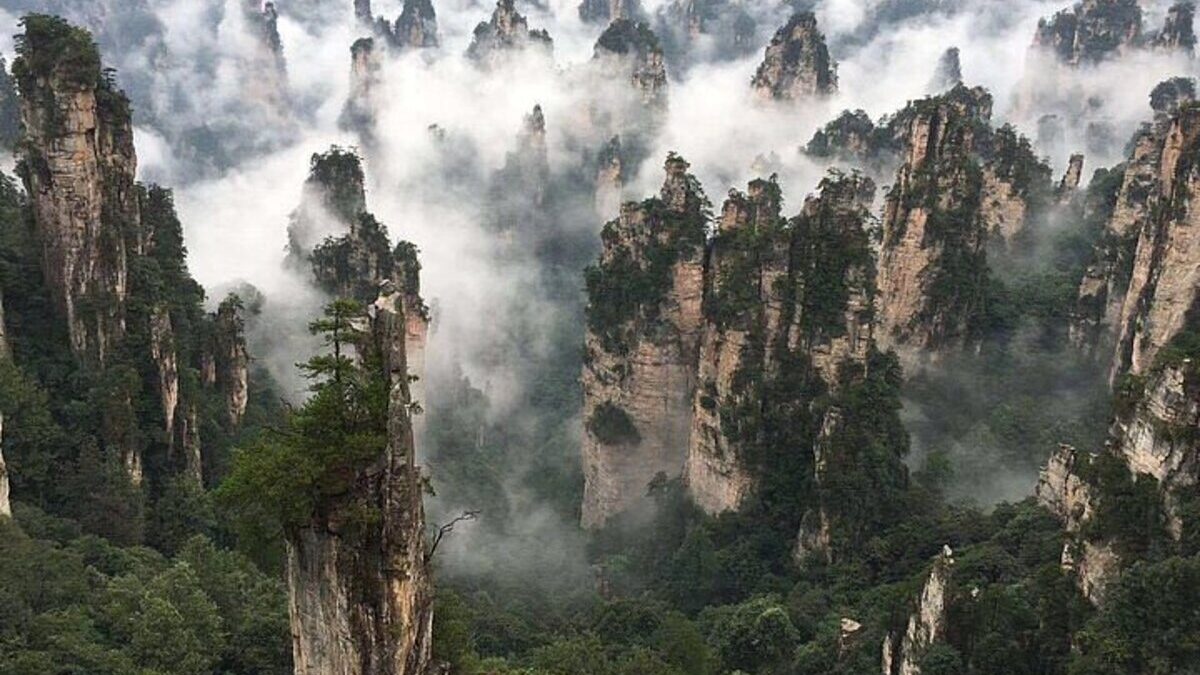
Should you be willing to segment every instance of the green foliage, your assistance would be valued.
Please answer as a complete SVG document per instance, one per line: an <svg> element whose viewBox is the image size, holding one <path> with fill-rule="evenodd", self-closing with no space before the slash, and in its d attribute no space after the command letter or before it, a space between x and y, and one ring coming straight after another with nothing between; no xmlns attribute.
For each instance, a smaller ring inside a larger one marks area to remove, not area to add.
<svg viewBox="0 0 1200 675"><path fill-rule="evenodd" d="M262 523L274 524L266 531L296 527L308 522L329 500L348 493L357 480L360 471L383 454L387 443L389 385L377 356L369 354L359 363L351 355L351 347L364 339L355 325L362 308L351 300L336 300L325 308L323 317L310 324L311 332L322 337L329 352L316 355L300 367L313 382L312 395L304 405L287 416L288 428L263 436L254 444L236 452L232 472L219 488L218 497L250 528Z"/></svg>
<svg viewBox="0 0 1200 675"><path fill-rule="evenodd" d="M16 38L17 59L13 62L13 71L23 95L32 97L41 93L40 79L57 78L66 86L85 90L97 87L101 82L101 68L99 52L90 34L85 30L71 25L61 17L39 14L28 14L19 21L24 32Z"/></svg>
<svg viewBox="0 0 1200 675"><path fill-rule="evenodd" d="M588 298L587 319L589 331L600 337L602 347L611 353L624 354L632 347L631 342L639 327L650 327L659 319L662 301L672 282L671 273L675 263L696 255L704 244L707 215L704 206L682 213L669 210L661 200L651 199L642 203L641 209L645 216L645 223L627 227L619 220L606 225L602 234L606 251L605 259L598 265L588 267L584 274ZM631 229L646 229L651 235L644 237ZM695 192L699 199L703 200L702 192Z"/></svg>
<svg viewBox="0 0 1200 675"><path fill-rule="evenodd" d="M1158 482L1148 475L1132 475L1124 459L1110 452L1101 452L1093 458L1084 474L1094 488L1097 502L1094 515L1087 523L1085 535L1091 538L1114 541L1118 552L1127 559L1144 557L1152 553L1152 549L1165 539L1164 517L1161 509Z"/></svg>
<svg viewBox="0 0 1200 675"><path fill-rule="evenodd" d="M0 621L0 673L7 675L60 672L136 675L153 672L203 675L214 672L281 675L290 672L290 654L286 629L286 608L282 588L241 557L216 548L209 540L198 538L188 543L173 561L145 548L119 548L100 538L64 536L59 544L33 538L10 522L0 524L0 598L5 598ZM18 509L19 522L49 526L50 518L32 509Z"/></svg>
<svg viewBox="0 0 1200 675"><path fill-rule="evenodd" d="M640 442L641 437L633 420L623 408L613 402L606 402L596 407L587 421L587 429L597 440L606 445L636 445Z"/></svg>
<svg viewBox="0 0 1200 675"><path fill-rule="evenodd" d="M1102 675L1132 673L1159 675L1193 672L1200 662L1200 615L1196 610L1195 601L1200 595L1200 557L1174 557L1155 563L1137 563L1125 572L1106 594L1104 610L1087 623L1079 634L1080 655L1071 665L1070 675Z"/></svg>

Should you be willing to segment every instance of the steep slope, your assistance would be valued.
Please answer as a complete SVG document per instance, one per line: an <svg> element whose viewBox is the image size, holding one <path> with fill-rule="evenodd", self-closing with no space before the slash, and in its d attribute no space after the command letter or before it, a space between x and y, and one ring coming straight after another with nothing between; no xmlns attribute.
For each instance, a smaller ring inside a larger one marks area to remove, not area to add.
<svg viewBox="0 0 1200 675"><path fill-rule="evenodd" d="M287 575L295 673L310 675L331 673L421 675L430 667L432 640L432 589L424 534L423 479L416 464L405 343L407 339L403 293L386 285L371 308L368 334L364 348L366 367L378 367L388 387L386 448L381 458L355 473L345 494L323 500L313 520L287 531ZM365 513L373 513L377 517L362 519Z"/></svg>
<svg viewBox="0 0 1200 675"><path fill-rule="evenodd" d="M582 443L585 485L582 518L585 527L596 527L639 502L656 475L677 476L683 468L695 377L697 338L701 324L706 199L684 160L673 155L666 163L667 176L658 198L623 206L620 218L606 225L603 235L604 250L598 265L588 270L588 329L583 375L585 435Z"/></svg>
<svg viewBox="0 0 1200 675"><path fill-rule="evenodd" d="M836 63L831 59L824 36L818 29L815 15L802 12L793 15L786 25L778 30L765 50L764 58L752 81L752 87L757 97L763 100L792 101L830 95L837 92Z"/></svg>

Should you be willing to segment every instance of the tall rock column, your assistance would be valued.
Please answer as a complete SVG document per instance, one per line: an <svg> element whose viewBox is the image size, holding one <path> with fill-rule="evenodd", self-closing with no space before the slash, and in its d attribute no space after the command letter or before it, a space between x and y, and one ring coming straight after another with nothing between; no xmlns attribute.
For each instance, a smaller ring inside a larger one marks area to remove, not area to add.
<svg viewBox="0 0 1200 675"><path fill-rule="evenodd" d="M0 413L0 518L8 518L12 516L12 512L10 498L10 484L7 471L7 467L3 457L3 415Z"/></svg>
<svg viewBox="0 0 1200 675"><path fill-rule="evenodd" d="M906 118L906 154L885 204L879 276L880 341L898 351L910 367L926 352L965 341L982 304L986 267L984 263L988 230L980 215L984 177L982 169L972 155L977 136L985 131L992 101L986 92L959 87L948 94L916 103Z"/></svg>
<svg viewBox="0 0 1200 675"><path fill-rule="evenodd" d="M299 675L425 675L430 667L432 643L432 586L424 534L423 480L416 464L405 348L405 325L403 293L387 284L370 310L369 350L375 350L390 382L387 446L383 458L357 474L351 493L324 507L322 517L287 534L287 574L295 672ZM373 509L380 517L353 529L347 526L348 515L363 507Z"/></svg>
<svg viewBox="0 0 1200 675"><path fill-rule="evenodd" d="M99 55L90 35L54 17L31 15L24 20L25 31L18 44L18 56L13 65L21 96L22 117L27 136L23 148L22 173L42 247L44 274L56 305L66 319L72 348L77 355L90 362L103 365L125 333L126 303L128 288L125 232L136 227L140 218L134 183L136 166L128 100L101 71Z"/></svg>
<svg viewBox="0 0 1200 675"><path fill-rule="evenodd" d="M763 61L752 80L752 86L756 95L762 100L793 101L825 96L837 93L836 63L831 59L823 34L819 31L815 16L808 12L801 12L792 16L786 25L778 30L766 49Z"/></svg>
<svg viewBox="0 0 1200 675"><path fill-rule="evenodd" d="M623 205L620 218L606 225L603 234L604 249L599 264L588 271L588 330L583 375L585 435L582 443L585 484L582 518L584 527L597 528L614 516L636 505L646 494L648 484L658 475L679 476L686 458L698 341L702 317L706 199L684 160L672 155L666 163L667 178L657 199Z"/></svg>

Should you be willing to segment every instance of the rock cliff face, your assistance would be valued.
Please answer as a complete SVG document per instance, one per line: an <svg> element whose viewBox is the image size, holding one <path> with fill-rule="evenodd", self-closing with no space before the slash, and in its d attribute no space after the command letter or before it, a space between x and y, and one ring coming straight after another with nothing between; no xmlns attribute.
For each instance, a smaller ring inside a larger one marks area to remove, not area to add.
<svg viewBox="0 0 1200 675"><path fill-rule="evenodd" d="M215 352L213 361L215 368L215 383L223 398L226 418L231 428L237 428L241 423L246 411L249 397L249 356L246 346L244 322L240 300L235 296L223 301L218 309L215 322ZM195 428L194 419L191 427ZM194 409L190 414L195 415Z"/></svg>
<svg viewBox="0 0 1200 675"><path fill-rule="evenodd" d="M758 38L758 23L744 3L728 0L674 0L659 7L656 15L656 28L663 38L669 61L673 68L683 69L698 61L730 60L746 56L760 48L761 42Z"/></svg>
<svg viewBox="0 0 1200 675"><path fill-rule="evenodd" d="M371 308L371 348L377 349L390 382L388 445L381 460L357 474L353 491L323 508L323 515L306 526L287 533L287 575L295 673L305 675L343 674L348 675L424 675L430 667L432 640L432 585L425 544L421 470L416 466L405 351L406 321L403 312L403 293L386 287ZM372 508L380 517L364 526L352 527L349 518L354 509Z"/></svg>
<svg viewBox="0 0 1200 675"><path fill-rule="evenodd" d="M622 200L622 196L626 175L622 153L621 141L619 136L614 136L604 147L597 158L594 197L593 201L596 213L603 215L618 212Z"/></svg>
<svg viewBox="0 0 1200 675"><path fill-rule="evenodd" d="M1140 223L1131 276L1118 319L1113 375L1123 372L1139 375L1148 371L1159 353L1186 325L1190 315L1200 304L1200 210L1191 207L1192 196L1200 193L1200 176L1194 158L1200 150L1200 106L1184 106L1165 126L1156 146L1157 158L1153 188L1148 198L1149 218Z"/></svg>
<svg viewBox="0 0 1200 675"><path fill-rule="evenodd" d="M431 0L406 0L391 32L392 41L395 46L414 48L433 48L439 45L437 18Z"/></svg>
<svg viewBox="0 0 1200 675"><path fill-rule="evenodd" d="M1162 348L1184 328L1200 291L1200 239L1193 231L1200 216L1190 207L1189 198L1200 185L1191 156L1200 141L1200 108L1188 103L1137 134L1103 237L1080 288L1078 308L1072 334L1078 344L1101 355L1111 354L1110 377L1111 381L1126 373L1138 375L1147 371Z"/></svg>
<svg viewBox="0 0 1200 675"><path fill-rule="evenodd" d="M134 182L136 166L128 101L112 82L102 76L98 53L86 32L47 20L26 31L22 55L13 63L22 99L22 117L27 136L22 172L43 250L43 270L57 306L66 319L72 347L79 358L103 366L125 333L128 288L127 253L123 230L140 222Z"/></svg>
<svg viewBox="0 0 1200 675"><path fill-rule="evenodd" d="M393 248L386 228L366 208L365 176L360 158L353 152L334 147L328 153L313 155L301 205L294 213L289 227L290 257L294 265L305 259L318 286L331 296L353 299L367 305L376 297L382 284L389 283L401 291L409 339L406 350L409 355L408 369L419 378L423 376L424 355L430 320L429 311L420 296L419 275L420 267L415 246L400 240ZM420 395L420 384L413 388Z"/></svg>
<svg viewBox="0 0 1200 675"><path fill-rule="evenodd" d="M1050 51L1066 64L1094 63L1137 44L1141 36L1141 10L1136 0L1084 0L1073 7L1059 12L1052 17L1040 21L1035 35L1034 46Z"/></svg>
<svg viewBox="0 0 1200 675"><path fill-rule="evenodd" d="M830 57L824 36L818 29L815 16L806 12L794 14L785 26L779 29L767 47L764 58L752 81L752 86L757 96L763 100L792 101L830 95L837 91L836 65Z"/></svg>
<svg viewBox="0 0 1200 675"><path fill-rule="evenodd" d="M752 400L760 394L746 384L748 378L783 381L799 362L812 369L823 386L834 391L842 385L841 369L849 362L863 368L873 344L873 315L874 273L867 228L874 184L866 178L835 176L823 181L819 195L807 200L801 214L789 223L781 218L779 188L766 180L753 182L747 194L733 193L726 202L706 273L706 321L701 344L686 480L692 499L710 514L738 508L755 485L758 471L736 429L741 402ZM815 481L819 484L823 475L819 440L814 463ZM837 412L830 410L825 424L835 428ZM817 516L827 527L828 519L822 513Z"/></svg>
<svg viewBox="0 0 1200 675"><path fill-rule="evenodd" d="M657 36L646 24L622 18L613 21L601 35L594 48L593 60L608 77L629 81L640 94L643 104L652 111L660 112L665 109L667 101L667 75L663 52Z"/></svg>
<svg viewBox="0 0 1200 675"><path fill-rule="evenodd" d="M1068 167L1059 183L1057 190L1057 196L1061 202L1069 201L1079 186L1082 176L1085 157L1081 154L1073 154L1069 159Z"/></svg>
<svg viewBox="0 0 1200 675"><path fill-rule="evenodd" d="M1181 538L1184 527L1181 500L1200 480L1200 373L1196 365L1197 309L1200 305L1200 221L1190 202L1200 185L1200 176L1193 159L1200 148L1200 108L1187 102L1168 115L1162 112L1155 124L1137 134L1108 218L1105 236L1081 286L1080 319L1072 334L1084 349L1092 349L1101 359L1110 358L1110 378L1118 390L1118 411L1106 446L1097 457L1106 466L1116 465L1136 482L1153 481L1169 537ZM1066 448L1046 466L1039 488L1039 500L1060 517L1075 536L1064 551L1063 562L1074 570L1085 594L1097 604L1103 601L1105 587L1120 570L1121 531L1090 532L1107 494L1105 477L1073 453Z"/></svg>
<svg viewBox="0 0 1200 675"><path fill-rule="evenodd" d="M1028 142L1008 126L994 130L989 126L992 98L982 88L969 89L960 85L946 94L912 103L895 117L883 139L902 138L902 162L885 202L879 275L880 339L887 346L895 348L910 369L937 355L939 350L960 348L975 339L976 323L981 315L986 274L986 256L989 245L1010 246L1017 240L1052 193L1049 167L1039 161Z"/></svg>
<svg viewBox="0 0 1200 675"><path fill-rule="evenodd" d="M586 23L606 24L616 19L622 19L637 20L643 18L644 12L639 0L582 0L578 8L580 19Z"/></svg>
<svg viewBox="0 0 1200 675"><path fill-rule="evenodd" d="M1162 29L1151 38L1151 44L1156 48L1171 51L1182 51L1190 54L1194 51L1196 40L1194 29L1195 6L1191 1L1175 3L1169 10Z"/></svg>
<svg viewBox="0 0 1200 675"><path fill-rule="evenodd" d="M278 13L275 3L258 0L244 0L244 14L248 29L255 42L246 67L251 77L247 78L245 89L247 97L259 99L279 111L285 110L288 97L287 67L278 27Z"/></svg>
<svg viewBox="0 0 1200 675"><path fill-rule="evenodd" d="M532 49L548 55L552 49L552 39L545 30L530 29L526 18L516 10L514 0L499 0L489 22L480 22L475 29L472 41L467 51L467 56L484 67L494 67L506 60L510 54Z"/></svg>
<svg viewBox="0 0 1200 675"><path fill-rule="evenodd" d="M667 177L658 198L622 207L620 218L604 227L601 263L588 272L588 330L583 374L585 434L583 444L585 487L582 518L584 527L598 527L617 514L635 505L646 495L648 483L659 474L678 477L684 465L695 378L696 351L702 319L705 221L705 199L685 160L671 156L666 165ZM625 293L630 284L637 289L633 294Z"/></svg>
<svg viewBox="0 0 1200 675"><path fill-rule="evenodd" d="M883 222L883 243L879 272L880 310L880 340L907 356L906 365L911 365L922 350L931 351L966 341L970 332L969 319L978 312L982 289L987 229L980 216L984 178L982 170L971 157L977 138L990 115L991 99L984 91L958 88L952 94L918 103L907 123L905 158L886 201Z"/></svg>
<svg viewBox="0 0 1200 675"><path fill-rule="evenodd" d="M943 637L948 625L948 611L949 589L954 564L953 551L947 546L935 562L922 591L916 607L908 622L903 636L888 635L883 645L882 672L886 675L920 675L919 663L925 652L936 642Z"/></svg>
<svg viewBox="0 0 1200 675"><path fill-rule="evenodd" d="M0 413L0 518L11 518L12 512L10 498L10 482L8 477L7 468L3 456L3 415Z"/></svg>
<svg viewBox="0 0 1200 675"><path fill-rule="evenodd" d="M341 127L358 133L367 147L374 145L375 130L376 94L381 83L382 60L373 38L361 38L351 45L351 67L350 90L339 121Z"/></svg>

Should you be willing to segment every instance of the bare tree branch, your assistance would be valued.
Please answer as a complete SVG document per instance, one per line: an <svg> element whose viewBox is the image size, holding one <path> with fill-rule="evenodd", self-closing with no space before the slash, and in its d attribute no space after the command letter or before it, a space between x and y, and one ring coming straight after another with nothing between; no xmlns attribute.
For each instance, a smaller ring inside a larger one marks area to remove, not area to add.
<svg viewBox="0 0 1200 675"><path fill-rule="evenodd" d="M441 541L454 530L455 526L460 523L476 520L481 512L478 510L470 510L464 512L459 516L444 525L440 526L425 556L426 562L430 561L433 557Z"/></svg>

